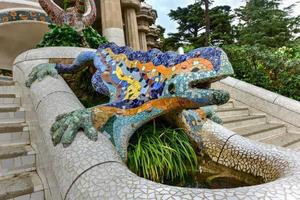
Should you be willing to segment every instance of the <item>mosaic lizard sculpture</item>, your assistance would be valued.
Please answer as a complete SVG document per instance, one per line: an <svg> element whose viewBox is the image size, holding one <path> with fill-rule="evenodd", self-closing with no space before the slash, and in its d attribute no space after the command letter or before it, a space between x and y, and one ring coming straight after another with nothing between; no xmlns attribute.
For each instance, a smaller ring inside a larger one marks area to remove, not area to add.
<svg viewBox="0 0 300 200"><path fill-rule="evenodd" d="M229 95L226 91L210 89L210 83L214 82L230 75L234 72L228 60L226 55L220 48L214 47L200 48L183 55L179 55L173 52L162 53L157 49L153 49L146 52L139 51L135 52L127 47L119 47L112 43L106 45L100 46L96 52L92 51L86 51L81 53L71 65L57 64L42 64L35 67L29 76L26 84L29 88L36 79L41 80L48 75L55 77L59 74L67 73L71 73L85 66L86 63L92 61L96 69L92 79L92 84L95 90L100 93L110 97L109 103L86 109L76 110L72 112L58 116L51 129L52 138L54 145L61 143L65 146L71 144L80 128L84 130L85 135L92 140L97 140L98 134L97 130L107 135L115 145L116 149L123 160L127 160L127 147L130 138L139 127L153 119L171 112L180 112L185 109L197 109L204 106L224 104L229 100ZM193 113L205 118L203 110L197 110ZM209 111L209 109L204 108L204 110Z"/></svg>
<svg viewBox="0 0 300 200"><path fill-rule="evenodd" d="M51 0L39 0L39 2L41 6L49 16L51 18L52 22L57 24L60 25L66 24L71 26L75 28L76 30L80 31L84 29L86 27L92 26L96 18L96 6L94 0L70 0L69 2L75 6L69 8L65 11L56 4Z"/></svg>

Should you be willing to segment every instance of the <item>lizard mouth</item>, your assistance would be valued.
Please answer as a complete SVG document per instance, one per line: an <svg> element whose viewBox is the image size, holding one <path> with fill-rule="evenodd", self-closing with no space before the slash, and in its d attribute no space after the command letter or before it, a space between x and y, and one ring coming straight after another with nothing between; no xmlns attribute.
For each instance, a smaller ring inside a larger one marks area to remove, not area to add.
<svg viewBox="0 0 300 200"><path fill-rule="evenodd" d="M225 104L229 99L229 93L226 91L222 90L218 90L211 88L211 84L224 78L223 76L214 77L209 77L192 81L188 83L188 90L192 91L191 93L192 95L190 96L194 101L203 105L203 106L208 105L218 105ZM193 94L197 94L194 97Z"/></svg>
<svg viewBox="0 0 300 200"><path fill-rule="evenodd" d="M194 81L190 83L190 88L195 89L210 89L211 85L211 82L200 82Z"/></svg>
<svg viewBox="0 0 300 200"><path fill-rule="evenodd" d="M217 77L209 77L205 78L192 81L189 83L189 87L192 89L202 89L209 90L211 86L211 84L220 80L226 77L224 76L219 76Z"/></svg>

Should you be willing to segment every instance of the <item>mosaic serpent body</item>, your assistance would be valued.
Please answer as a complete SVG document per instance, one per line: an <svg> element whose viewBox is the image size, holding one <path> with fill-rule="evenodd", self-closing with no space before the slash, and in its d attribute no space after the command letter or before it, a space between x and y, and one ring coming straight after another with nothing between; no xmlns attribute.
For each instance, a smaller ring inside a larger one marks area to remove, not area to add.
<svg viewBox="0 0 300 200"><path fill-rule="evenodd" d="M157 49L153 49L146 52L136 52L127 47L119 47L111 42L110 44L100 46L96 52L90 51L81 53L71 65L57 64L43 64L35 68L31 74L27 84L29 87L35 79L41 80L44 76L49 75L55 76L59 73L71 73L81 68L88 62L92 61L96 69L92 79L92 84L95 90L99 93L110 96L110 102L93 108L75 111L58 117L51 130L53 142L56 146L60 142L66 146L72 142L79 128L83 128L87 136L93 140L97 140L97 129L110 137L116 148L123 160L127 160L127 148L129 140L136 129L153 119L171 112L180 112L185 109L197 109L203 106L225 104L228 100L230 95L226 92L221 90L214 90L209 88L210 83L221 79L233 73L233 71L225 53L221 49L216 47L200 48L183 55L179 55L173 52L162 53ZM204 110L192 111L200 115L201 119L206 117L205 111L208 113L213 113L208 109L202 109ZM215 115L210 116L216 119Z"/></svg>

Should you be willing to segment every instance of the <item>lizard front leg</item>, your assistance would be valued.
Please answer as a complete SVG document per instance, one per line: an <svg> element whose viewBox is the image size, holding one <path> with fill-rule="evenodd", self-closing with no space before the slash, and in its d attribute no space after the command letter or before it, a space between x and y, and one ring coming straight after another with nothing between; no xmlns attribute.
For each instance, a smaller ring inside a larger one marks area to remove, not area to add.
<svg viewBox="0 0 300 200"><path fill-rule="evenodd" d="M60 64L46 63L40 64L33 68L32 72L30 73L26 82L26 87L31 87L32 83L36 81L36 80L40 81L45 78L43 77L50 76L57 78L59 74L72 73L77 70L80 69L85 66L86 63L94 60L96 53L92 51L87 51L80 53L78 56L71 65Z"/></svg>
<svg viewBox="0 0 300 200"><path fill-rule="evenodd" d="M205 113L207 118L221 125L223 124L223 120L217 115L216 110L214 107L215 106L206 106L201 108Z"/></svg>

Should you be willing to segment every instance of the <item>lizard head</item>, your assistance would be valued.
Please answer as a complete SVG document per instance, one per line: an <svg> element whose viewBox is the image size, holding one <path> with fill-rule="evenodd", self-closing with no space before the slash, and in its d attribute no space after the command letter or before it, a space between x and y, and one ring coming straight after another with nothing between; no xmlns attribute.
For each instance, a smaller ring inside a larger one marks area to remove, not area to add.
<svg viewBox="0 0 300 200"><path fill-rule="evenodd" d="M214 105L218 105L226 103L229 99L229 93L225 91L221 90L215 90L210 87L212 83L222 79L233 74L233 69L229 61L225 52L221 49L217 47L209 47L203 48L196 49L190 52L186 55L189 59L179 64L181 69L180 73L177 73L167 80L163 91L163 96L170 97L179 97L188 99L194 102L199 104L199 106Z"/></svg>

